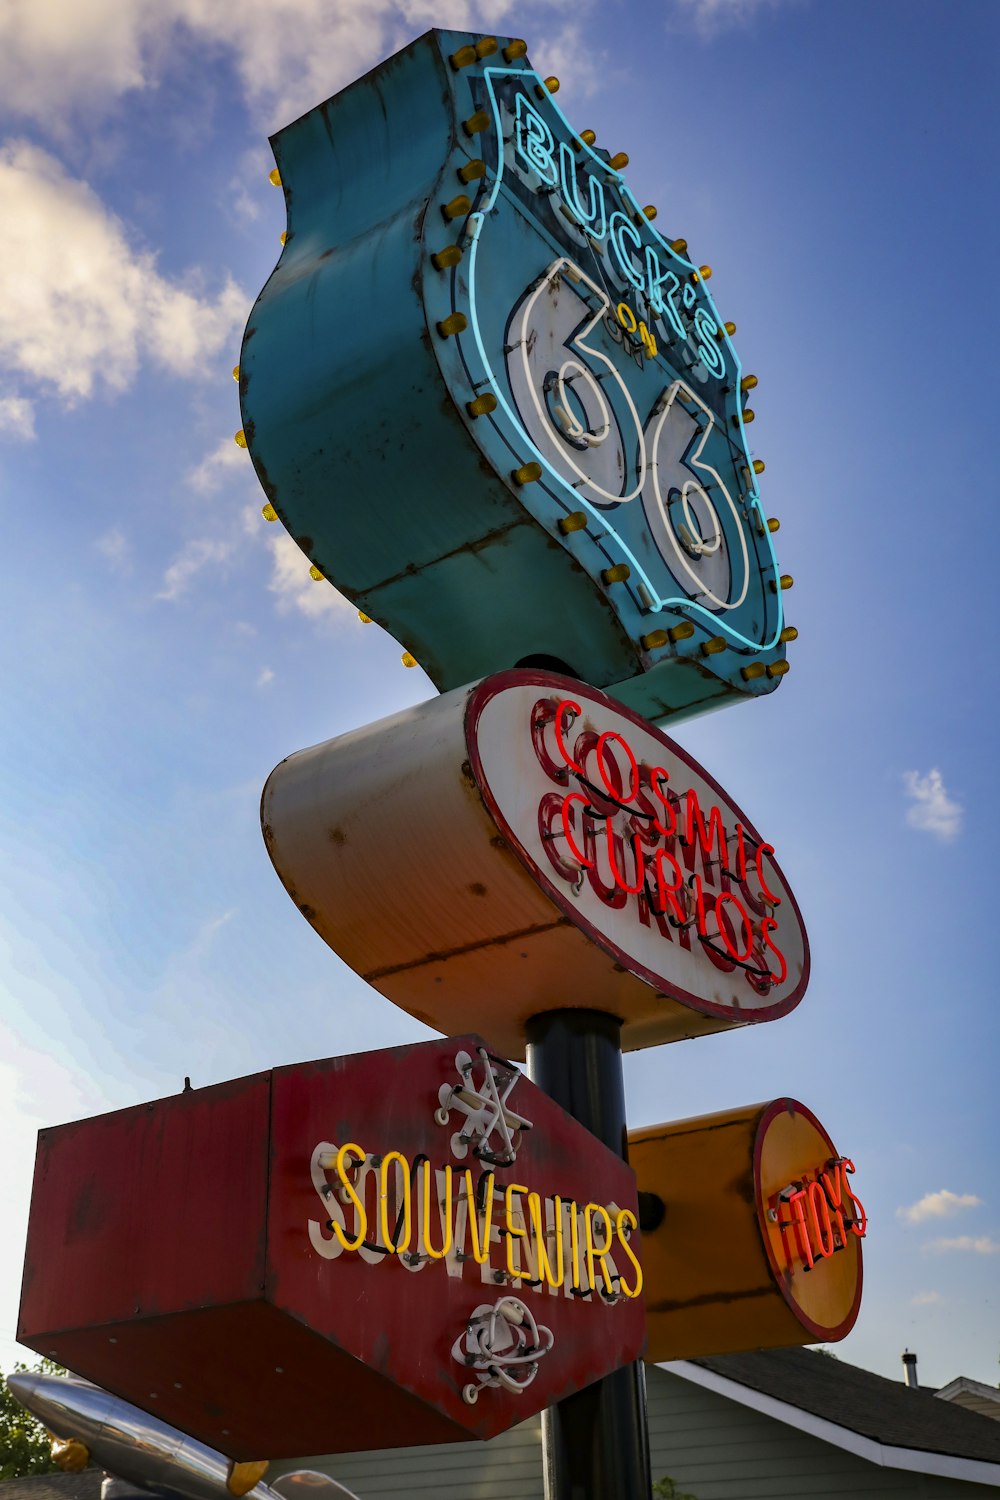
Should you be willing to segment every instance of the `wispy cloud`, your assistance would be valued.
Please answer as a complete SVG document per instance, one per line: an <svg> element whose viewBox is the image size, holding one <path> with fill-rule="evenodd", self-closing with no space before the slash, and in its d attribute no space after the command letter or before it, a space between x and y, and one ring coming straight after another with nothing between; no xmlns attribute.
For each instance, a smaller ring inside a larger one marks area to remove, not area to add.
<svg viewBox="0 0 1000 1500"><path fill-rule="evenodd" d="M6 435L22 441L32 441L35 437L34 408L32 402L23 397L10 396L0 398L0 435Z"/></svg>
<svg viewBox="0 0 1000 1500"><path fill-rule="evenodd" d="M902 777L905 794L910 804L905 815L908 825L917 830L930 833L947 842L956 838L962 827L963 807L950 797L945 787L941 773L937 768L932 768L925 776L914 770L904 771Z"/></svg>
<svg viewBox="0 0 1000 1500"><path fill-rule="evenodd" d="M979 1236L962 1236L947 1238L942 1238L929 1242L925 1248L934 1253L954 1251L988 1255L1000 1253L1000 1242L987 1235Z"/></svg>
<svg viewBox="0 0 1000 1500"><path fill-rule="evenodd" d="M928 1193L915 1203L907 1207L901 1207L896 1210L896 1216L908 1224L918 1224L933 1219L953 1217L965 1209L981 1206L983 1200L972 1194L957 1194L945 1188L935 1192Z"/></svg>
<svg viewBox="0 0 1000 1500"><path fill-rule="evenodd" d="M928 1291L915 1294L911 1299L911 1305L918 1306L926 1306L935 1305L943 1303L944 1299L940 1293L936 1291Z"/></svg>
<svg viewBox="0 0 1000 1500"><path fill-rule="evenodd" d="M144 359L183 378L217 374L211 362L233 340L247 313L248 298L229 278L214 295L207 293L197 272L182 280L160 274L153 254L132 245L125 227L86 183L71 176L54 156L30 142L14 140L0 148L0 349L0 365L26 389L53 392L69 405L90 396L100 387L116 392L128 387ZM22 436L32 435L30 401L20 393L2 400L6 423ZM29 7L25 17L46 9Z"/></svg>
<svg viewBox="0 0 1000 1500"><path fill-rule="evenodd" d="M131 571L131 546L123 531L118 527L112 527L95 541L94 547L104 558L115 572L124 573Z"/></svg>
<svg viewBox="0 0 1000 1500"><path fill-rule="evenodd" d="M275 680L275 672L270 668L265 666L261 670L258 676L256 684L258 688L262 689L267 687Z"/></svg>
<svg viewBox="0 0 1000 1500"><path fill-rule="evenodd" d="M748 26L764 14L799 4L801 0L672 0L671 13L675 23L692 29L708 40L721 32L731 28Z"/></svg>
<svg viewBox="0 0 1000 1500"><path fill-rule="evenodd" d="M54 24L50 3L9 5L0 9L0 94L7 109L36 121L43 129L59 131L82 113L99 113L127 93L155 86L185 36L230 56L249 103L273 125L282 124L327 98L430 26L502 32L505 20L517 31L527 18L512 0L494 0L488 8L477 0L367 0L364 6L320 0L242 0L237 26L228 0L98 0L59 7L58 24ZM541 32L549 14L572 33L564 7L555 0L536 0L529 18ZM539 62L552 67L542 49Z"/></svg>
<svg viewBox="0 0 1000 1500"><path fill-rule="evenodd" d="M277 597L279 611L297 610L313 619L329 616L338 616L346 623L353 619L358 624L356 608L325 580L315 580L311 577L309 561L286 531L282 530L268 539L273 565L269 588Z"/></svg>
<svg viewBox="0 0 1000 1500"><path fill-rule="evenodd" d="M233 550L232 543L224 538L193 538L186 543L177 557L165 570L163 587L156 597L161 600L174 601L181 597L187 590L194 578L207 566L227 561Z"/></svg>
<svg viewBox="0 0 1000 1500"><path fill-rule="evenodd" d="M188 472L187 479L192 488L200 493L210 493L218 489L228 476L236 472L243 471L252 479L253 473L248 453L235 442L232 435L220 440L216 447Z"/></svg>

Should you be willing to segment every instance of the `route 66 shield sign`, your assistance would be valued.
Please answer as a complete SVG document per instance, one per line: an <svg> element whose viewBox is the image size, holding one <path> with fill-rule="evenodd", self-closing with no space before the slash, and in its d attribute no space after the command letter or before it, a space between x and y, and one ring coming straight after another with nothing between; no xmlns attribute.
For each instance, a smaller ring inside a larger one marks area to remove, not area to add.
<svg viewBox="0 0 1000 1500"><path fill-rule="evenodd" d="M571 128L518 41L433 31L273 137L289 217L286 247L251 316L242 349L240 385L246 441L270 504L322 575L401 640L443 691L517 663L560 667L608 690L649 718L664 720L772 689L786 668L782 589L792 581L779 576L747 436L746 377L706 284L711 271L688 260L685 242L661 237L621 176L625 163Z"/></svg>

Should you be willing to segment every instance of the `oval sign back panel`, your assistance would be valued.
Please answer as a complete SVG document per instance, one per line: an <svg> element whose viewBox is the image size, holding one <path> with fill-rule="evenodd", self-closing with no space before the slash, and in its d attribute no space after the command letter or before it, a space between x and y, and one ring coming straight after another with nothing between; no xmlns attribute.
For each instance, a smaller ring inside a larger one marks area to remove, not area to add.
<svg viewBox="0 0 1000 1500"><path fill-rule="evenodd" d="M476 1025L501 1051L523 1057L525 1023L553 1005L602 1010L623 1019L622 1047L632 1049L779 1017L799 1003L809 978L809 948L800 912L770 845L706 770L671 739L624 706L582 682L534 669L508 671L287 759L269 777L261 806L264 834L275 868L305 917L355 970L402 1008L447 1034Z"/></svg>
<svg viewBox="0 0 1000 1500"><path fill-rule="evenodd" d="M653 1362L841 1339L853 1329L861 1302L862 1244L868 1226L865 1211L853 1187L855 1164L836 1150L828 1132L803 1104L786 1098L629 1132L629 1157L641 1192L654 1194L670 1207L662 1222L642 1237L648 1344L645 1358Z"/></svg>

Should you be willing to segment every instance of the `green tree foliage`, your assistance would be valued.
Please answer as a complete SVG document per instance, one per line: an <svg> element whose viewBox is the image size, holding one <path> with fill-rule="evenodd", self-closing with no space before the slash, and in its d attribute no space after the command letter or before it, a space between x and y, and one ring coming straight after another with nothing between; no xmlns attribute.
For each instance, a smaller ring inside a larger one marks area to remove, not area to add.
<svg viewBox="0 0 1000 1500"><path fill-rule="evenodd" d="M12 1479L50 1472L57 1468L50 1454L50 1438L43 1425L19 1403L8 1387L5 1376L0 1375L0 1483ZM28 1372L52 1375L64 1375L66 1370L44 1358ZM30 1370L26 1365L16 1364L13 1374Z"/></svg>
<svg viewBox="0 0 1000 1500"><path fill-rule="evenodd" d="M676 1482L668 1475L653 1484L653 1500L697 1500L697 1497L689 1492L683 1492L677 1488Z"/></svg>

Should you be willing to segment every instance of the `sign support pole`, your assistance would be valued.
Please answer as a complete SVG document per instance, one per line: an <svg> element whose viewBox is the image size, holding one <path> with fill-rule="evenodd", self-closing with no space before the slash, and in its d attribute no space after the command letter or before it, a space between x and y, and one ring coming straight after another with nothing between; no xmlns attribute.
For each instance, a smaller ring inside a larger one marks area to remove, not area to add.
<svg viewBox="0 0 1000 1500"><path fill-rule="evenodd" d="M643 1500L652 1494L644 1371L641 1360L590 1385L542 1412L542 1426L545 1500ZM621 1023L616 1017L593 1011L567 1009L548 1011L529 1020L526 1031L528 1077L610 1149L627 1160L627 1132L620 1039Z"/></svg>

